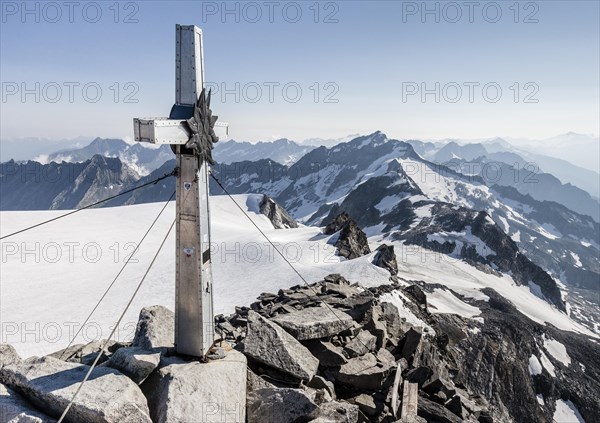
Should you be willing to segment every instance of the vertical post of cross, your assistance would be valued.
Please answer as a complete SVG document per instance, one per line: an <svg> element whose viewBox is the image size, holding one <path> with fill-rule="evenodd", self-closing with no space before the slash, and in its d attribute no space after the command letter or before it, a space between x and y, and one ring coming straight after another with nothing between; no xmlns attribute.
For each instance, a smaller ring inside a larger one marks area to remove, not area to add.
<svg viewBox="0 0 600 423"><path fill-rule="evenodd" d="M175 339L176 349L179 354L201 357L207 353L214 340L214 327L210 246L210 226L208 180L209 176L209 164L205 161L199 163L197 152L180 144L175 146L178 170L176 200L177 217L176 230L176 286ZM170 119L185 119L192 116L194 107L204 86L204 72L202 34L201 29L195 26L176 25L176 100L171 112Z"/></svg>

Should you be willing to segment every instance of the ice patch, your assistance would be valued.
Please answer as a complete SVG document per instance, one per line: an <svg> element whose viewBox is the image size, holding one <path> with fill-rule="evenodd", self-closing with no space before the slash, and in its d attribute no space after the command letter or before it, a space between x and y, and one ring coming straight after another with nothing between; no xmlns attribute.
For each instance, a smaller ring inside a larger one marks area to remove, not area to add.
<svg viewBox="0 0 600 423"><path fill-rule="evenodd" d="M434 292L427 294L427 301L430 306L430 311L433 313L445 313L456 314L463 317L472 318L481 314L481 310L462 301L449 291L437 288L432 291Z"/></svg>
<svg viewBox="0 0 600 423"><path fill-rule="evenodd" d="M548 223L544 223L544 224L537 228L537 232L549 239L555 239L562 238L563 236L554 226Z"/></svg>
<svg viewBox="0 0 600 423"><path fill-rule="evenodd" d="M555 368L548 358L547 357L542 351L540 355L541 359L541 362L543 366L548 372L552 377L556 377Z"/></svg>
<svg viewBox="0 0 600 423"><path fill-rule="evenodd" d="M530 355L528 367L530 376L531 375L538 375L542 373L542 366L540 362L536 356L534 355Z"/></svg>
<svg viewBox="0 0 600 423"><path fill-rule="evenodd" d="M396 306L399 312L399 316L408 323L416 327L422 327L425 333L425 331L432 335L435 335L435 331L426 323L414 315L410 309L405 306L403 299L410 302L400 291L397 290L390 293L385 293L379 297L380 302L388 302Z"/></svg>
<svg viewBox="0 0 600 423"><path fill-rule="evenodd" d="M540 405L540 406L544 406L545 404L544 398L542 394L538 394L536 397L537 401Z"/></svg>
<svg viewBox="0 0 600 423"><path fill-rule="evenodd" d="M557 360L564 364L567 368L571 363L571 359L566 350L565 346L561 343L555 340L548 338L544 335L544 347L549 354Z"/></svg>
<svg viewBox="0 0 600 423"><path fill-rule="evenodd" d="M570 252L571 257L573 258L575 262L575 266L578 267L582 267L582 263L578 254L574 253L575 252Z"/></svg>
<svg viewBox="0 0 600 423"><path fill-rule="evenodd" d="M509 225L507 220L506 218L502 216L498 216L498 218L502 223L504 228L504 232L508 233L509 229Z"/></svg>
<svg viewBox="0 0 600 423"><path fill-rule="evenodd" d="M560 423L585 423L585 421L576 407L570 400L566 401L560 399L556 401L556 408L553 417L553 422Z"/></svg>

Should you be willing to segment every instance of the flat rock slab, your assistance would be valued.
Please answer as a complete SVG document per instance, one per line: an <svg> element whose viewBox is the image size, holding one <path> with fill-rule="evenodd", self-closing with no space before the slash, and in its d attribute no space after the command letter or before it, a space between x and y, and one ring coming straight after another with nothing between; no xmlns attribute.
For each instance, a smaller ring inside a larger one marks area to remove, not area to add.
<svg viewBox="0 0 600 423"><path fill-rule="evenodd" d="M106 366L116 369L132 379L135 383L139 384L143 382L159 365L161 358L160 352L146 350L139 347L133 347L131 348L121 348L114 353L106 364Z"/></svg>
<svg viewBox="0 0 600 423"><path fill-rule="evenodd" d="M114 369L99 367L94 370L91 376L79 393L67 416L66 422L109 423L133 422L138 423L151 423L146 399L137 385L128 378ZM66 362L50 357L34 358L16 364L5 366L0 371L0 382L16 390L37 407L53 417L58 418L67 406L89 369L89 366Z"/></svg>
<svg viewBox="0 0 600 423"><path fill-rule="evenodd" d="M0 385L0 423L54 423L55 420L44 414L36 410L17 393L1 384Z"/></svg>
<svg viewBox="0 0 600 423"><path fill-rule="evenodd" d="M292 313L279 315L272 320L285 329L297 339L302 340L318 339L336 335L349 328L353 325L353 318L345 312L327 307L310 307Z"/></svg>
<svg viewBox="0 0 600 423"><path fill-rule="evenodd" d="M388 363L380 363L373 354L368 353L363 356L351 359L345 364L341 366L335 375L336 380L350 386L363 390L376 390L380 389L386 377L391 371L393 366Z"/></svg>
<svg viewBox="0 0 600 423"><path fill-rule="evenodd" d="M350 357L357 357L373 351L376 349L377 338L368 331L361 330L356 337L349 342L345 347Z"/></svg>
<svg viewBox="0 0 600 423"><path fill-rule="evenodd" d="M314 356L318 359L321 366L335 367L347 363L347 358L343 354L342 348L336 346L331 343L320 340L311 340L304 342L304 344Z"/></svg>
<svg viewBox="0 0 600 423"><path fill-rule="evenodd" d="M318 407L314 401L302 390L290 388L264 388L250 393L248 397L248 423L290 423L304 421L311 421L313 416L318 411Z"/></svg>
<svg viewBox="0 0 600 423"><path fill-rule="evenodd" d="M251 310L248 315L247 335L244 342L244 354L260 362L306 382L310 381L317 372L319 361L311 354L309 350L277 324L264 318Z"/></svg>
<svg viewBox="0 0 600 423"><path fill-rule="evenodd" d="M172 364L159 370L157 377L153 376L147 381L152 385L144 388L154 393L149 399L153 419L158 422L165 423L196 422L245 422L246 406L247 362L245 355L231 349L223 359L211 361L207 363L193 362L182 364Z"/></svg>
<svg viewBox="0 0 600 423"><path fill-rule="evenodd" d="M149 350L156 348L169 348L174 347L175 331L175 317L173 312L164 306L156 305L157 306L146 307L141 310L133 342L133 346L140 347Z"/></svg>
<svg viewBox="0 0 600 423"><path fill-rule="evenodd" d="M463 420L441 405L422 397L419 397L418 402L418 416L423 418L429 421L434 421L442 423L462 423Z"/></svg>

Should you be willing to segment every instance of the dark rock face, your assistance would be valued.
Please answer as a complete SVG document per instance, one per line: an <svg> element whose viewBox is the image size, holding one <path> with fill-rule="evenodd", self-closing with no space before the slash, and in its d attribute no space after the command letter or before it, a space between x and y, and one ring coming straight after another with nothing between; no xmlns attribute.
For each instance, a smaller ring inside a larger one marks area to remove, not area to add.
<svg viewBox="0 0 600 423"><path fill-rule="evenodd" d="M377 254L375 255L373 264L388 270L392 275L396 275L398 272L398 266L396 256L394 252L394 247L390 245L383 244L377 248Z"/></svg>
<svg viewBox="0 0 600 423"><path fill-rule="evenodd" d="M404 232L399 231L394 234L395 238L403 241L407 244L418 245L439 253L455 255L488 272L492 273L494 268L501 272L511 273L514 280L519 284L527 285L530 281L538 285L546 300L565 312L565 305L559 288L551 276L541 268L529 260L519 249L516 243L499 228L486 212L477 212L463 207L459 207L444 203L434 203L432 207L432 217L424 220L415 227ZM477 241L466 242L458 238L449 238L442 243L437 239L438 234L463 233L470 232Z"/></svg>
<svg viewBox="0 0 600 423"><path fill-rule="evenodd" d="M298 223L288 214L286 210L282 207L274 200L265 194L262 199L260 203L260 212L269 218L275 229L281 229L298 228Z"/></svg>
<svg viewBox="0 0 600 423"><path fill-rule="evenodd" d="M120 192L126 187L136 183L141 178L134 170L117 158L109 158L96 155L81 163L56 163L42 164L32 161L23 164L19 164L12 161L0 164L0 210L29 210L72 209L85 206Z"/></svg>
<svg viewBox="0 0 600 423"><path fill-rule="evenodd" d="M334 217L329 223L327 223L323 232L326 235L331 235L339 231L351 220L350 216L346 212L342 212Z"/></svg>
<svg viewBox="0 0 600 423"><path fill-rule="evenodd" d="M339 255L348 259L352 259L371 253L365 233L363 232L353 220L343 216L334 220L333 227L336 227L340 221L345 221L339 232L339 236L335 244L338 250L338 255ZM326 229L330 228L329 224Z"/></svg>

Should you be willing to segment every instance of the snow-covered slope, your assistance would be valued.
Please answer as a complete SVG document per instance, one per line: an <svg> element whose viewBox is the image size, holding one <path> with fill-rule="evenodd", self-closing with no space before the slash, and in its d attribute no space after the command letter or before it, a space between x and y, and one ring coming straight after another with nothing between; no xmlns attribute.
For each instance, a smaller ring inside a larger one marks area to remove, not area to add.
<svg viewBox="0 0 600 423"><path fill-rule="evenodd" d="M49 353L65 346L112 280L163 204L162 203L87 210L2 241L2 267L0 271L0 320L2 327L2 342L12 343L23 356ZM211 203L212 233L212 255L214 266L214 297L216 313L232 312L234 306L250 304L261 292L273 292L302 282L227 196L214 196ZM491 287L515 304L519 310L537 322L547 322L559 328L592 335L590 331L535 295L528 287L517 286L509 276L484 273L462 261L445 258L434 252L408 250L401 242L395 242L401 279L443 284L466 297L486 300L480 289ZM349 261L336 256L330 238L315 227L276 230L265 216L258 213L259 195L237 195L235 199L296 267L309 283L332 273L340 273L349 280L368 286L389 283L389 272L371 264L373 254ZM165 212L126 270L84 330L80 342L106 337L148 265L174 217L174 204L169 204ZM118 331L118 339L132 338L139 309L144 305L161 304L174 308L174 233L170 238ZM6 234L57 215L62 212L4 212L0 214L1 234ZM447 292L432 296L435 307L471 318L476 316L472 307L466 307ZM374 250L379 244L379 234L369 238Z"/></svg>

